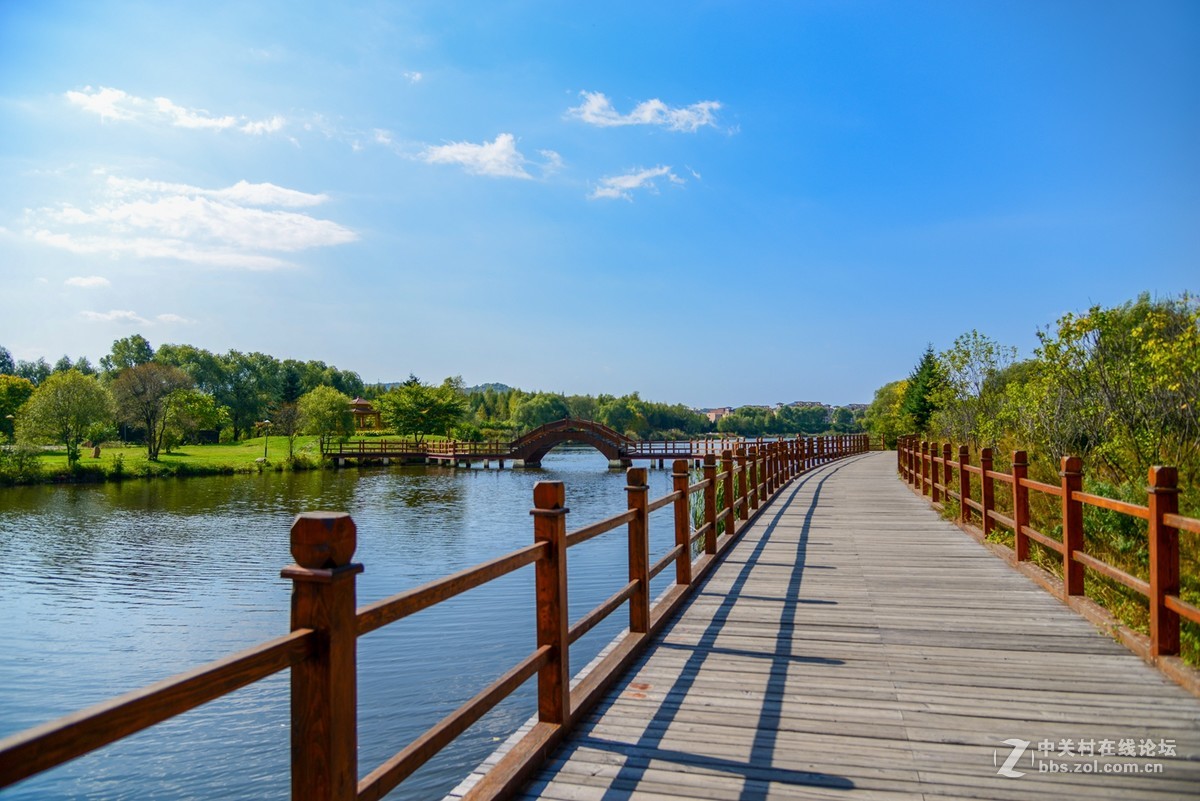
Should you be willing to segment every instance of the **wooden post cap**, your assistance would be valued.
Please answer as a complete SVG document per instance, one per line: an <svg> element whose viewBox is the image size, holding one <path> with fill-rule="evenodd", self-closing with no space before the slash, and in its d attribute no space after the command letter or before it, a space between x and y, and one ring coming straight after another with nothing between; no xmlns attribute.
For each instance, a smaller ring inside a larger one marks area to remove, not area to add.
<svg viewBox="0 0 1200 801"><path fill-rule="evenodd" d="M563 507L565 499L565 491L563 481L539 481L535 483L533 495L535 508L540 509L558 510Z"/></svg>
<svg viewBox="0 0 1200 801"><path fill-rule="evenodd" d="M636 488L644 488L647 484L647 472L646 468L631 467L627 469L627 487Z"/></svg>
<svg viewBox="0 0 1200 801"><path fill-rule="evenodd" d="M1060 475L1075 475L1082 473L1082 461L1081 457L1075 456L1064 456L1061 458L1060 471Z"/></svg>
<svg viewBox="0 0 1200 801"><path fill-rule="evenodd" d="M298 514L290 530L290 544L292 556L300 567L311 569L336 568L349 564L357 547L356 526L349 514L344 512L317 511Z"/></svg>
<svg viewBox="0 0 1200 801"><path fill-rule="evenodd" d="M1178 480L1178 471L1176 467L1168 466L1153 466L1149 468L1148 475L1149 487L1151 491L1164 492L1162 491L1178 492L1177 486Z"/></svg>
<svg viewBox="0 0 1200 801"><path fill-rule="evenodd" d="M688 461L683 459L675 459L672 465L673 476L688 476Z"/></svg>

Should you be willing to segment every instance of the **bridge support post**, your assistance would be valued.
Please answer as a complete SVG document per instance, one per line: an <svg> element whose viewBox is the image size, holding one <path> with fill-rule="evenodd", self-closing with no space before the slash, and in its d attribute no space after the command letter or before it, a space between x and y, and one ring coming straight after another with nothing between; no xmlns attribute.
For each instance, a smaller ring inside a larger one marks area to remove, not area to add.
<svg viewBox="0 0 1200 801"><path fill-rule="evenodd" d="M703 477L708 483L704 491L704 518L707 529L704 541L705 552L711 555L715 555L717 542L716 519L717 514L716 461L715 455L711 453L706 453L703 460Z"/></svg>
<svg viewBox="0 0 1200 801"><path fill-rule="evenodd" d="M1066 596L1080 595L1084 594L1084 565L1074 559L1074 552L1084 548L1083 525L1083 502L1073 498L1073 494L1082 490L1082 461L1079 456L1062 457L1060 474L1062 495L1063 552L1063 574L1064 592Z"/></svg>
<svg viewBox="0 0 1200 801"><path fill-rule="evenodd" d="M929 469L930 443L922 440L920 454L920 480L921 494L924 496L930 494L929 485Z"/></svg>
<svg viewBox="0 0 1200 801"><path fill-rule="evenodd" d="M347 513L317 512L298 515L291 529L291 552L297 563L282 570L281 576L293 580L291 630L312 629L323 646L311 657L293 665L291 683L291 739L292 795L293 801L353 801L357 798L356 647L357 642L355 577L364 567L351 561L356 545L356 526Z"/></svg>
<svg viewBox="0 0 1200 801"><path fill-rule="evenodd" d="M550 646L549 662L538 671L538 719L545 723L564 724L570 714L569 628L568 610L566 516L569 510L564 506L565 496L563 483L559 481L538 481L533 490L534 507L530 513L534 518L534 541L549 545L546 557L537 563L535 570L537 617L537 646Z"/></svg>
<svg viewBox="0 0 1200 801"><path fill-rule="evenodd" d="M941 446L943 463L941 468L942 472L942 482L944 487L948 490L953 482L954 470L954 461L952 444L947 442ZM932 451L931 456L936 454L937 446L935 442L932 447ZM936 468L931 468L935 481L938 474Z"/></svg>
<svg viewBox="0 0 1200 801"><path fill-rule="evenodd" d="M1150 624L1151 654L1155 656L1179 654L1180 645L1180 615L1166 606L1166 596L1171 595L1178 596L1180 589L1178 529L1165 523L1164 516L1178 513L1177 469L1173 467L1150 467L1149 474L1148 506L1149 511L1150 587Z"/></svg>
<svg viewBox="0 0 1200 801"><path fill-rule="evenodd" d="M647 497L646 468L628 468L627 473L627 508L636 512L628 525L629 581L638 584L630 599L630 632L635 633L645 633L649 631L650 609L649 552L647 530Z"/></svg>
<svg viewBox="0 0 1200 801"><path fill-rule="evenodd" d="M682 549L675 561L676 571L676 584L690 585L692 578L690 531L691 531L691 507L690 503L688 461L684 459L673 460L672 478L673 482L673 492L681 493L674 503L674 522L675 544Z"/></svg>
<svg viewBox="0 0 1200 801"><path fill-rule="evenodd" d="M1030 514L1029 507L1029 489L1021 483L1027 478L1028 470L1028 459L1025 451L1019 450L1012 453L1012 485L1015 557L1018 562L1029 560L1029 541L1024 529L1029 525Z"/></svg>

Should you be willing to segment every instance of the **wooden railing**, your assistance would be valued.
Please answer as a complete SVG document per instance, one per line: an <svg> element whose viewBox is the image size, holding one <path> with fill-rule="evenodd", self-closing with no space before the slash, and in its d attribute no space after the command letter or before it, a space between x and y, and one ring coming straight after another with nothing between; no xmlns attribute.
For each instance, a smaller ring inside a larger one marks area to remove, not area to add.
<svg viewBox="0 0 1200 801"><path fill-rule="evenodd" d="M0 741L0 789L291 667L291 798L330 801L380 799L526 681L537 676L537 722L467 794L472 799L503 797L516 789L628 665L749 522L793 478L818 465L868 450L865 435L786 440L742 448L704 456L700 482L690 483L688 460L674 460L672 493L650 501L644 468L629 468L626 510L569 532L563 483L539 481L533 490L533 543L503 556L356 609L356 578L363 566L352 561L358 532L348 513L317 512L298 515L291 529L291 553L296 562L281 573L293 582L291 632L285 636ZM360 780L357 761L357 638L531 564L535 570L536 648L476 695ZM628 581L610 597L572 624L568 619L567 552L570 547L624 526L628 533ZM575 688L571 688L570 645L623 605L628 605L629 628ZM649 513L672 506L675 547L654 564L649 563ZM652 605L649 581L674 564L675 584ZM703 523L692 530L692 496L701 493Z"/></svg>
<svg viewBox="0 0 1200 801"><path fill-rule="evenodd" d="M1131 631L1123 638L1127 645L1153 662L1179 654L1181 619L1200 624L1200 609L1180 598L1180 563L1179 530L1200 533L1200 520L1178 515L1177 470L1173 467L1154 467L1149 470L1146 506L1086 493L1082 489L1082 459L1073 456L1061 458L1059 484L1042 483L1028 477L1028 457L1025 451L1013 451L1010 474L993 469L993 449L982 448L978 466L971 463L970 449L903 437L897 447L898 472L917 493L927 497L936 508L945 509L947 498L958 502L957 524L982 539L987 539L998 523L1012 532L1014 546L1005 555L1022 567L1030 560L1030 540L1055 552L1061 559L1062 584L1031 572L1049 590L1061 593L1063 600L1079 608L1073 601L1084 596L1085 572L1091 570L1146 598L1149 606L1149 639L1143 643ZM1146 581L1100 559L1086 551L1083 520L1084 506L1098 507L1148 522L1149 576ZM1059 498L1062 538L1052 537L1031 526L1030 492ZM997 482L1009 488L1011 516L998 511L995 492Z"/></svg>

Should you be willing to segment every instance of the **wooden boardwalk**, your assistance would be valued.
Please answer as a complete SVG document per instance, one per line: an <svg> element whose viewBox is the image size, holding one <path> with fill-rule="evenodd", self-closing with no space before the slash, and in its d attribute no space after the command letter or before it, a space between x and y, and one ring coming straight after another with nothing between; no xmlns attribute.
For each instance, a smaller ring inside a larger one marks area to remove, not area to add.
<svg viewBox="0 0 1200 801"><path fill-rule="evenodd" d="M786 798L1157 799L1200 798L1200 702L937 515L895 477L895 454L878 452L832 463L796 479L747 531L682 612L525 789L525 796L573 801L633 798L771 799ZM1000 772L1014 748L1007 740L1030 742L1009 777ZM1086 772L1044 772L1051 761ZM1103 749L1128 750L1132 740L1135 756L1101 755ZM1109 773L1114 765L1162 772ZM1096 757L1065 756L1091 747Z"/></svg>

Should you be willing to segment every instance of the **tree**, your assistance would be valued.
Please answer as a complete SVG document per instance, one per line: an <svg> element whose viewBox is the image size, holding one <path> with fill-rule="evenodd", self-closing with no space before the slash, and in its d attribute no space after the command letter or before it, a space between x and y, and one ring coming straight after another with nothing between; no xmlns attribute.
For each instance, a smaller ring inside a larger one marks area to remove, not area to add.
<svg viewBox="0 0 1200 801"><path fill-rule="evenodd" d="M937 408L932 417L935 428L946 437L959 442L969 441L977 446L987 444L994 447L1002 433L1000 412L1004 397L1001 376L1016 360L1016 348L999 344L975 330L959 335L949 349L940 354L938 363L941 380L930 397Z"/></svg>
<svg viewBox="0 0 1200 801"><path fill-rule="evenodd" d="M15 417L19 409L32 395L35 390L34 384L26 379L10 374L0 374L0 430L5 438L12 439L15 433Z"/></svg>
<svg viewBox="0 0 1200 801"><path fill-rule="evenodd" d="M461 420L467 407L466 399L462 389L461 378L448 378L439 386L427 385L410 375L410 379L383 396L379 402L382 419L386 425L402 435L411 435L420 443L426 435L447 435L450 429Z"/></svg>
<svg viewBox="0 0 1200 801"><path fill-rule="evenodd" d="M0 345L0 375L10 375L15 374L16 366L10 351L6 348Z"/></svg>
<svg viewBox="0 0 1200 801"><path fill-rule="evenodd" d="M887 448L894 448L899 436L910 433L912 429L901 409L908 382L903 379L883 385L877 390L871 403L867 408L864 423L873 436L881 438Z"/></svg>
<svg viewBox="0 0 1200 801"><path fill-rule="evenodd" d="M16 365L15 374L28 380L36 386L41 384L51 375L52 371L51 367L44 358L40 358L35 362L24 360L18 361Z"/></svg>
<svg viewBox="0 0 1200 801"><path fill-rule="evenodd" d="M198 389L178 389L170 395L167 406L168 412L167 431L164 441L164 447L169 453L175 444L186 442L197 435L200 430L218 431L227 421L227 411L218 404L212 396Z"/></svg>
<svg viewBox="0 0 1200 801"><path fill-rule="evenodd" d="M562 395L551 393L538 393L522 401L512 419L513 423L521 430L527 431L548 423L560 420L570 416L570 408Z"/></svg>
<svg viewBox="0 0 1200 801"><path fill-rule="evenodd" d="M927 430L932 416L937 409L936 398L942 383L941 372L931 344L929 345L908 379L904 397L901 406L901 412L909 418L914 429L911 433L919 433Z"/></svg>
<svg viewBox="0 0 1200 801"><path fill-rule="evenodd" d="M171 403L176 391L192 388L192 379L179 368L150 361L123 369L113 382L111 389L120 419L128 424L144 427L149 461L157 461L169 420Z"/></svg>
<svg viewBox="0 0 1200 801"><path fill-rule="evenodd" d="M1059 387L1070 414L1082 429L1084 447L1104 464L1112 476L1120 481L1143 480L1151 464L1171 464L1190 474L1200 469L1200 302L1185 294L1178 298L1151 300L1148 294L1115 308L1092 307L1085 315L1069 314L1059 319L1056 333L1039 332L1040 345L1037 352L1048 387Z"/></svg>
<svg viewBox="0 0 1200 801"><path fill-rule="evenodd" d="M353 429L354 423L350 405L352 398L330 387L320 386L300 397L298 407L301 417L302 429L308 433L318 435L320 446L323 452L332 437L348 435Z"/></svg>
<svg viewBox="0 0 1200 801"><path fill-rule="evenodd" d="M96 379L73 370L51 375L39 386L18 413L17 428L19 438L33 441L46 440L66 444L68 464L74 466L80 458L80 444L84 439L89 428L96 424L109 422L113 415L113 401L108 391Z"/></svg>
<svg viewBox="0 0 1200 801"><path fill-rule="evenodd" d="M104 373L110 377L127 368L150 362L154 357L154 351L149 342L139 334L134 335L113 341L111 353L100 359L100 366Z"/></svg>
<svg viewBox="0 0 1200 801"><path fill-rule="evenodd" d="M301 430L303 417L297 402L281 402L274 407L271 413L271 426L275 433L282 435L287 439L288 447L288 460L292 459L294 455L294 440Z"/></svg>

